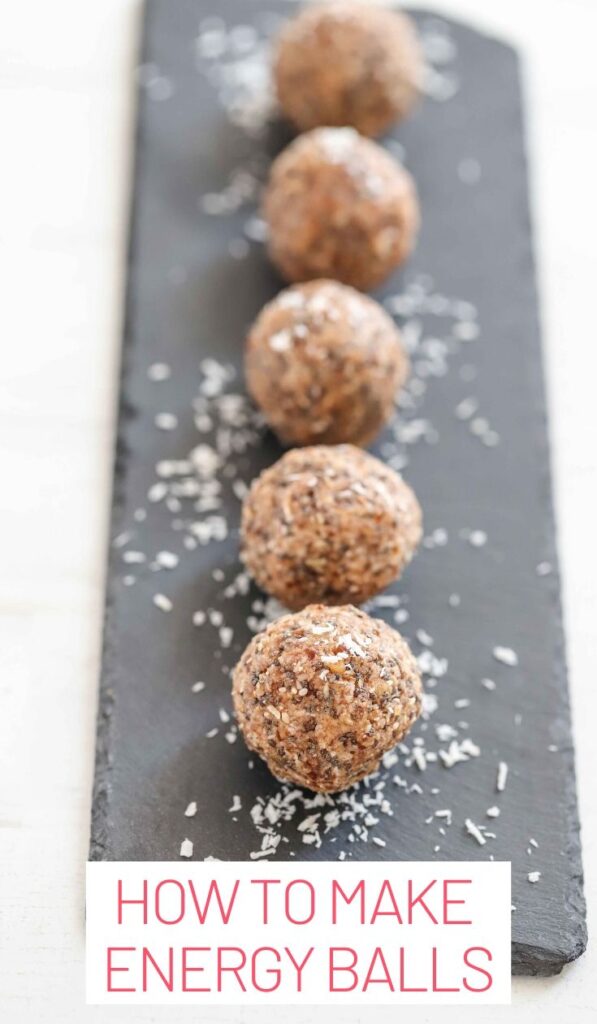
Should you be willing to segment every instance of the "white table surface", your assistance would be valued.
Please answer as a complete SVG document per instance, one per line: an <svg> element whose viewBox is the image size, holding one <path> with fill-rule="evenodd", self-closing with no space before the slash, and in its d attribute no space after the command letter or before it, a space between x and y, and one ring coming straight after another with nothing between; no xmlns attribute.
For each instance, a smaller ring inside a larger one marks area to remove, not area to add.
<svg viewBox="0 0 597 1024"><path fill-rule="evenodd" d="M87 850L117 367L119 350L132 117L132 68L138 0L5 0L0 6L0 122L2 129L0 248L2 270L0 397L0 1018L8 1024L108 1022L268 1021L263 1010L102 1009L83 1006L83 877ZM597 490L597 431L595 427L596 336L595 183L597 179L597 2L588 0L435 0L434 9L466 18L519 43L526 53L532 172L564 585L590 929L597 919L597 802L595 798L597 694L597 558L593 541ZM518 979L513 985L513 1007L475 1010L474 1021L540 1022L592 1020L597 1006L597 942L582 959L554 980ZM467 1010L408 1010L408 1021L456 1022L468 1017ZM290 1021L322 1021L324 1010L288 1010ZM375 1011L376 1022L396 1021L396 1010ZM352 1020L374 1020L372 1012L355 1012Z"/></svg>

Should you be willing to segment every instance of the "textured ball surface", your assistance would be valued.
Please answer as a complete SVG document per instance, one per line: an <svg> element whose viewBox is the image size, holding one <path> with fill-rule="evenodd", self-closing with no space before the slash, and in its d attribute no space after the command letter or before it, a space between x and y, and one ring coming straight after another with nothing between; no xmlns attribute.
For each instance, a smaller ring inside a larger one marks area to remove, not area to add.
<svg viewBox="0 0 597 1024"><path fill-rule="evenodd" d="M330 280L319 280L287 289L264 307L248 336L245 357L245 366L248 389L283 444L292 445L352 443L366 446L391 416L397 391L404 384L408 370L408 361L395 323L378 303L351 288Z"/></svg>
<svg viewBox="0 0 597 1024"><path fill-rule="evenodd" d="M421 510L414 493L398 474L371 455L351 445L323 446L292 449L255 479L243 505L241 527L241 552L244 563L258 584L286 607L296 609L318 602L330 605L364 602L397 578L412 557L421 538Z"/></svg>
<svg viewBox="0 0 597 1024"><path fill-rule="evenodd" d="M382 756L404 737L421 712L421 681L415 659L403 638L388 625L351 606L329 608L313 604L301 612L278 619L250 642L233 673L233 697L235 712L247 745L264 759L275 777L321 792L336 792L353 784L377 769Z"/></svg>
<svg viewBox="0 0 597 1024"><path fill-rule="evenodd" d="M274 79L279 102L286 115L301 132L319 126L353 126L365 135L376 136L409 113L419 95L423 78L423 59L413 23L405 14L375 6L338 2L305 10L288 22L278 37L274 58Z"/></svg>
<svg viewBox="0 0 597 1024"><path fill-rule="evenodd" d="M268 246L270 257L284 278L293 282L321 278L331 278L363 290L375 287L406 259L414 244L419 224L419 205L413 180L406 170L382 148L350 128L320 128L296 138L273 162L263 200L263 212L268 228Z"/></svg>

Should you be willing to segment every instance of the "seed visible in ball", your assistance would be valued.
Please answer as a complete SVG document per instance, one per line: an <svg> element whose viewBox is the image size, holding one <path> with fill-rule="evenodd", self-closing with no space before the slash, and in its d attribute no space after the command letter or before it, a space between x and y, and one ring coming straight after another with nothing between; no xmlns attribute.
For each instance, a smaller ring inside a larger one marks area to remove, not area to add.
<svg viewBox="0 0 597 1024"><path fill-rule="evenodd" d="M377 302L349 287L333 281L321 280L287 289L264 307L248 335L245 356L245 366L248 389L283 444L292 445L352 443L365 446L391 417L397 392L407 377L408 363L399 332L392 319Z"/></svg>
<svg viewBox="0 0 597 1024"><path fill-rule="evenodd" d="M378 285L406 259L414 245L419 224L419 206L414 182L409 173L381 147L349 128L319 128L297 138L278 156L272 165L263 201L263 213L268 226L268 249L271 258L283 277L292 282L321 278L332 278L365 291Z"/></svg>
<svg viewBox="0 0 597 1024"><path fill-rule="evenodd" d="M399 576L412 557L421 538L421 509L412 489L393 470L371 455L351 445L321 446L291 449L254 481L243 505L241 525L241 556L257 584L288 608L299 609L311 603L333 605L363 602L376 594Z"/></svg>
<svg viewBox="0 0 597 1024"><path fill-rule="evenodd" d="M336 792L352 785L378 768L381 757L402 739L420 714L422 691L417 663L405 640L388 625L351 606L329 608L313 604L297 614L284 616L252 639L234 670L232 693L237 720L248 747L264 758L275 777L320 792Z"/></svg>
<svg viewBox="0 0 597 1024"><path fill-rule="evenodd" d="M285 25L278 38L274 58L274 79L279 102L286 115L301 132L319 126L353 126L366 135L376 136L409 113L421 91L424 63L413 22L404 14L375 6L340 2L306 9Z"/></svg>

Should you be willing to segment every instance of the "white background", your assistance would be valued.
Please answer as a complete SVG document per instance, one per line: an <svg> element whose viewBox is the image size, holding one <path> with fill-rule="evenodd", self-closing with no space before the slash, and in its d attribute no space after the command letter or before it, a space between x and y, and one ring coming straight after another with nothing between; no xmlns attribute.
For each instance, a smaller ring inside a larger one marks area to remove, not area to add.
<svg viewBox="0 0 597 1024"><path fill-rule="evenodd" d="M0 0L0 257L2 261L0 319L0 1016L9 1024L78 1024L197 1021L197 1010L83 1008L83 883L87 846L105 554L127 214L132 106L131 76L138 1L129 0ZM595 799L597 695L597 561L594 530L597 475L595 296L597 292L594 191L597 180L597 3L593 0L434 0L434 9L464 17L519 43L526 53L532 175L562 555L590 929L597 919L597 803ZM513 1007L475 1011L475 1024L592 1020L597 1004L597 939L583 959L555 979L515 981ZM263 1010L234 1008L201 1012L201 1021L264 1022ZM408 1022L460 1022L471 1010L408 1009ZM324 1011L291 1009L289 1021L321 1021ZM376 1024L396 1021L395 1010L374 1010ZM352 1020L373 1021L372 1011L353 1011Z"/></svg>

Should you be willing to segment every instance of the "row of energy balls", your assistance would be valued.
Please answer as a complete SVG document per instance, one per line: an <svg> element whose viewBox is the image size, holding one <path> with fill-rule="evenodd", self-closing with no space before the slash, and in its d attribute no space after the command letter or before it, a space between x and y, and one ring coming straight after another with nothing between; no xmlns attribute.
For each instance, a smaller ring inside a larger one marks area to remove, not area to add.
<svg viewBox="0 0 597 1024"><path fill-rule="evenodd" d="M336 2L305 11L286 25L277 42L273 72L281 108L303 133L274 161L263 203L272 261L287 280L300 283L281 292L258 316L245 346L248 389L283 444L294 447L254 482L243 506L241 529L242 558L257 583L295 613L280 618L250 642L233 673L233 698L238 721L248 746L264 758L275 777L322 792L341 791L377 769L382 755L402 739L420 713L422 689L417 663L404 639L393 629L356 608L396 579L413 556L422 534L421 510L413 491L393 470L362 450L388 420L408 371L408 360L393 321L378 303L360 292L377 285L407 257L415 241L420 216L413 178L383 149L362 134L375 135L407 113L418 94L423 65L413 25L404 15L380 8Z"/></svg>

